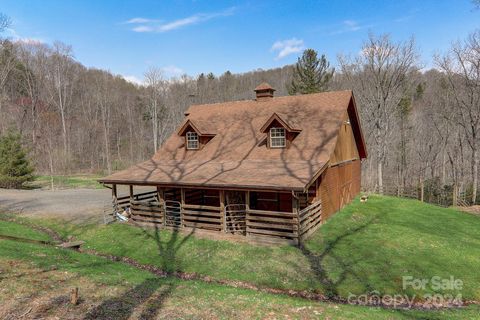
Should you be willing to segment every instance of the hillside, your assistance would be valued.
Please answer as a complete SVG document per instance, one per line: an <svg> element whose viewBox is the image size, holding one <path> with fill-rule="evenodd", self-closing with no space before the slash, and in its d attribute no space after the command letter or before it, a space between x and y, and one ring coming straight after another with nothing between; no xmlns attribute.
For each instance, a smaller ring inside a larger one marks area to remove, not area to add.
<svg viewBox="0 0 480 320"><path fill-rule="evenodd" d="M326 315L333 314L348 318L354 312L357 317L388 319L413 318L471 318L480 311L475 306L455 311L388 311L380 309L313 303L296 299L275 297L232 288L232 283L243 284L259 288L302 290L324 294L334 299L345 298L351 293L406 294L412 297L432 293L461 295L464 300L480 300L479 276L480 238L477 231L480 226L480 217L468 214L424 204L416 201L372 195L367 203L354 202L332 218L308 241L303 249L288 246L268 247L209 240L167 231L144 231L135 227L119 224L105 226L69 224L58 220L36 220L35 224L42 224L54 229L63 237L72 235L87 242L86 251L126 257L131 261L170 272L173 279L157 283L148 279L147 293L143 292L142 277L148 277L144 270L137 276L132 276L132 267L86 254L76 254L44 248L34 244L22 244L0 239L1 261L7 271L12 263L28 270L67 270L70 280L75 274L88 279L87 297L94 300L91 291L98 284L115 287L122 292L132 284L141 286L132 289L135 294L157 295L159 288L174 288L167 295L167 311L175 308L175 297L181 297L195 287L203 315L214 314L221 317L229 315L233 306L228 301L228 295L239 294L246 301L258 300L274 314L284 311L295 319L314 316L302 308ZM402 275L422 279L454 277L463 281L462 290L402 289ZM0 222L0 234L21 236L34 239L46 239L38 231L28 229L33 220L19 220L24 225L17 225L13 222ZM128 303L129 313L143 306L123 297L110 297L110 301ZM185 283L175 278L175 274L189 275L197 280ZM206 279L224 282L226 287L214 284L201 284ZM215 292L215 298L205 300L204 291ZM108 305L104 302L94 312L106 312ZM20 282L21 291L28 292L28 283ZM188 315L190 311L181 307L177 314ZM112 294L102 290L104 299ZM248 315L248 309L243 309L239 314ZM213 306L222 306L220 310L213 311ZM61 310L68 309L68 305L63 305ZM279 308L284 304L287 309ZM85 304L81 308L85 313Z"/></svg>
<svg viewBox="0 0 480 320"><path fill-rule="evenodd" d="M221 279L244 281L260 286L284 289L306 290L318 292L331 296L347 297L349 293L359 294L376 290L382 294L404 293L408 294L433 293L428 288L423 292L413 292L402 288L402 276L411 276L422 279L437 276L444 278L454 277L462 280L464 284L461 294L466 298L480 300L480 276L476 271L480 265L480 217L450 209L441 208L416 201L380 196L371 196L367 203L355 201L325 223L315 235L307 241L303 249L289 246L277 247L260 247L247 244L208 240L165 231L144 230L123 224L103 226L90 225L86 226L66 225L57 221L48 221L48 225L56 229L65 236L71 234L86 241L87 248L112 255L130 257L144 264L152 264L170 271L179 271L203 275Z"/></svg>

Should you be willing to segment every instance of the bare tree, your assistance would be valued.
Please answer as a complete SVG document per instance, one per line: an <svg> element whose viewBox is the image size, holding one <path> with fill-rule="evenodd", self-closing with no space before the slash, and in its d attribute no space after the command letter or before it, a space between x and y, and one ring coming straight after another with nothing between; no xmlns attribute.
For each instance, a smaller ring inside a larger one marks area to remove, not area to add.
<svg viewBox="0 0 480 320"><path fill-rule="evenodd" d="M370 147L375 150L375 156L377 176L377 182L380 192L383 192L383 181L384 169L390 138L392 134L392 124L396 118L399 104L409 83L409 74L417 70L417 63L418 57L413 38L406 42L393 43L388 35L376 36L370 35L368 40L364 43L360 55L353 60L339 56L342 74L347 80L350 87L354 89L357 98L361 105L363 123L366 131L370 133Z"/></svg>
<svg viewBox="0 0 480 320"><path fill-rule="evenodd" d="M454 100L455 108L451 108L451 112L454 114L453 121L463 129L467 142L471 150L471 165L473 190L472 195L472 202L475 204L478 185L479 148L480 130L480 29L471 34L464 42L458 42L453 44L449 52L445 55L436 57L437 65L446 73L450 92Z"/></svg>
<svg viewBox="0 0 480 320"><path fill-rule="evenodd" d="M6 15L2 13L0 13L0 32L2 32L11 26L11 19Z"/></svg>
<svg viewBox="0 0 480 320"><path fill-rule="evenodd" d="M164 108L163 100L164 101L167 84L164 78L163 73L161 69L155 67L151 67L144 75L145 79L145 83L147 87L148 102L149 108L149 114L152 124L153 138L153 142L154 152L158 151L159 143L159 123L162 112Z"/></svg>
<svg viewBox="0 0 480 320"><path fill-rule="evenodd" d="M46 72L47 74L46 80L49 102L56 106L60 114L62 126L62 132L64 156L66 162L69 155L69 144L67 124L67 116L73 101L73 94L75 86L75 81L77 76L75 63L73 60L73 53L71 47L59 42L55 42L53 48Z"/></svg>

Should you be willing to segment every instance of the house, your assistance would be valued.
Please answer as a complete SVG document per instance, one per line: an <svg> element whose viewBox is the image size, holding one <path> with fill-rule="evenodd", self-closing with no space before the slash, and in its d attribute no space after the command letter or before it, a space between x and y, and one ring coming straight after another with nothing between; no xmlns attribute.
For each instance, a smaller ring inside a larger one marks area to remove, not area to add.
<svg viewBox="0 0 480 320"><path fill-rule="evenodd" d="M154 156L149 160L99 180L102 184L112 185L114 199L120 206L130 206L133 221L175 228L200 229L248 237L252 239L268 239L297 243L311 234L324 221L353 199L360 191L361 161L368 156L352 91L342 91L293 96L274 97L274 89L266 82L255 88L256 99L250 100L191 106L185 113L185 119ZM145 185L157 187L153 192L135 195L132 187ZM125 197L117 197L116 185L130 185L130 194Z"/></svg>

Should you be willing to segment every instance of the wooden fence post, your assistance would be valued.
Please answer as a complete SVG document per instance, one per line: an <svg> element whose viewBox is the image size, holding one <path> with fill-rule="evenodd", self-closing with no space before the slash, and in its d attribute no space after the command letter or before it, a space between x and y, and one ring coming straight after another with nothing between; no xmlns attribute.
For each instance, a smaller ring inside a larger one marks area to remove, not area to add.
<svg viewBox="0 0 480 320"><path fill-rule="evenodd" d="M424 183L423 179L421 179L420 184L421 192L420 197L420 201L423 202L424 202Z"/></svg>
<svg viewBox="0 0 480 320"><path fill-rule="evenodd" d="M452 204L455 208L458 204L458 196L457 187L456 183L454 184L453 185L453 198L452 202L453 202Z"/></svg>

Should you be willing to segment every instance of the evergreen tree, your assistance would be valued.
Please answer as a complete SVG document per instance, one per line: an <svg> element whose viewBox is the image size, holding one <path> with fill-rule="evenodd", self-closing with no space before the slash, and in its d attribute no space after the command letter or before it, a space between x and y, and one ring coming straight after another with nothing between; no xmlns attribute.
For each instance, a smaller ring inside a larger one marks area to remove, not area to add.
<svg viewBox="0 0 480 320"><path fill-rule="evenodd" d="M214 80L215 79L215 75L211 72L207 74L207 79L210 80Z"/></svg>
<svg viewBox="0 0 480 320"><path fill-rule="evenodd" d="M21 136L11 131L8 132L8 133L0 137L0 187L5 188L20 188L25 182L33 180L33 172L34 170L27 158L26 152L21 144Z"/></svg>
<svg viewBox="0 0 480 320"><path fill-rule="evenodd" d="M295 69L292 82L288 88L287 88L290 95L301 94L306 94L322 92L328 90L328 84L332 77L335 69L330 69L330 65L324 54L319 59L317 52L312 49L308 49L303 52L302 57L298 59Z"/></svg>

